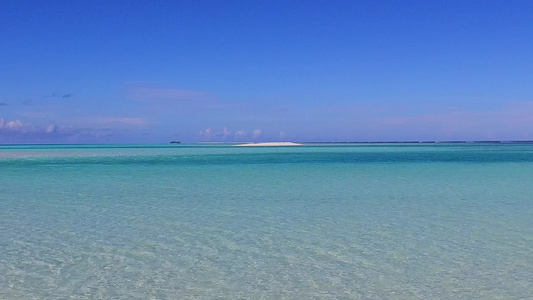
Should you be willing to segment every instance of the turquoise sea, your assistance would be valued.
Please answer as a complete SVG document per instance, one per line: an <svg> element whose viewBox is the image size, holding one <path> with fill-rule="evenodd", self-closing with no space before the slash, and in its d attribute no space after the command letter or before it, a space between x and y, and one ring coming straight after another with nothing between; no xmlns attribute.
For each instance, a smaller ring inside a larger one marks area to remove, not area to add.
<svg viewBox="0 0 533 300"><path fill-rule="evenodd" d="M235 147L231 145L115 145L0 146L0 299L533 299L533 144L508 144L325 144L294 147Z"/></svg>

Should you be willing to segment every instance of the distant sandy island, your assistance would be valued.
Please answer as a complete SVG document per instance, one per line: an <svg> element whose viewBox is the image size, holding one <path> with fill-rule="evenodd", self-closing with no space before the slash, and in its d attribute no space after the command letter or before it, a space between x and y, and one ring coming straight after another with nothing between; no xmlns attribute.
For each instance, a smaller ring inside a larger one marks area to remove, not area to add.
<svg viewBox="0 0 533 300"><path fill-rule="evenodd" d="M299 143L287 142L266 142L264 143L254 143L238 144L234 146L238 146L251 147L256 146L299 146L303 145Z"/></svg>

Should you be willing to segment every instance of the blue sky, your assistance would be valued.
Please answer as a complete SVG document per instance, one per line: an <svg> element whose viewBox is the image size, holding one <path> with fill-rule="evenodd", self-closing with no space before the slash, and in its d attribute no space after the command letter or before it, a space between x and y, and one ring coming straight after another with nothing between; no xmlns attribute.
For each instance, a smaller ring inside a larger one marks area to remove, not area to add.
<svg viewBox="0 0 533 300"><path fill-rule="evenodd" d="M533 140L533 1L280 1L54 1L2 0L0 7L0 143L148 143L178 140L185 142L221 141L375 141L400 140Z"/></svg>

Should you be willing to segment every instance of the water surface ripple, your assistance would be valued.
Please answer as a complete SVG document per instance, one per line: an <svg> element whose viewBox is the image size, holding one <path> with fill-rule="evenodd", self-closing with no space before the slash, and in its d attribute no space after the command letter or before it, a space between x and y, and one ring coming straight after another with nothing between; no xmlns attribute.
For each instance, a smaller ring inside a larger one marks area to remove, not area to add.
<svg viewBox="0 0 533 300"><path fill-rule="evenodd" d="M248 148L219 145L210 146L179 145L0 146L0 298L7 299L434 299L529 299L533 288L533 192L533 145L511 144L489 144L443 145L312 145L288 148Z"/></svg>

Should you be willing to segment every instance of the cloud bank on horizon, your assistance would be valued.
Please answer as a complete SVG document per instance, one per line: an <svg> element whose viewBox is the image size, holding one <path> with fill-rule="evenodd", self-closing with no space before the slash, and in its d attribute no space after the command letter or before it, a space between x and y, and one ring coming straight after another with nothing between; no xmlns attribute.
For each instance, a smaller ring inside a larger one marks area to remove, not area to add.
<svg viewBox="0 0 533 300"><path fill-rule="evenodd" d="M368 1L346 2L298 1L284 2L264 1L225 3L220 1L136 3L127 6L99 1L80 3L55 0L48 3L28 3L12 1L0 15L0 31L5 45L0 63L0 143L148 143L178 140L185 142L310 141L469 140L533 140L533 43L530 37L533 27L529 17L533 10L532 1L452 2L425 2Z"/></svg>

